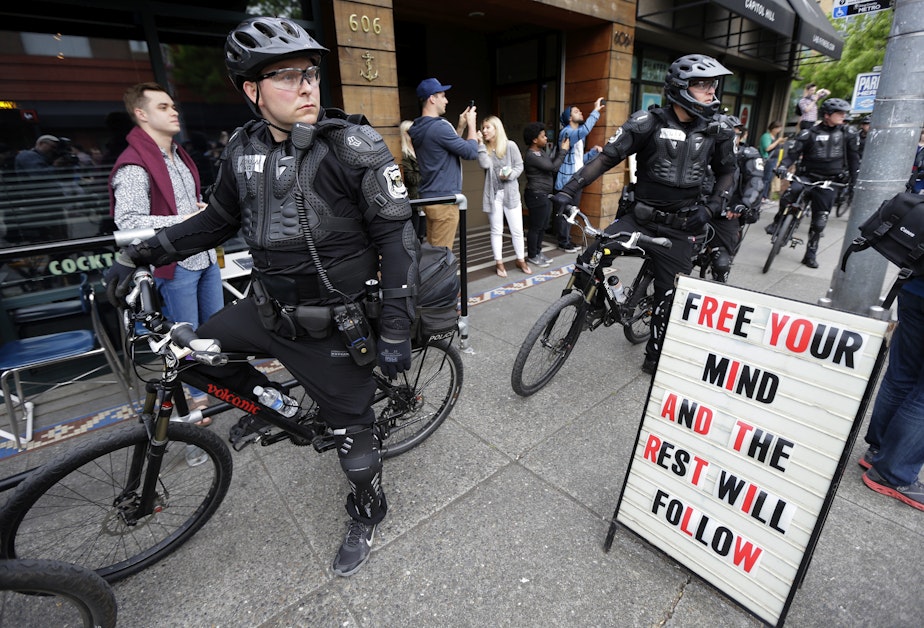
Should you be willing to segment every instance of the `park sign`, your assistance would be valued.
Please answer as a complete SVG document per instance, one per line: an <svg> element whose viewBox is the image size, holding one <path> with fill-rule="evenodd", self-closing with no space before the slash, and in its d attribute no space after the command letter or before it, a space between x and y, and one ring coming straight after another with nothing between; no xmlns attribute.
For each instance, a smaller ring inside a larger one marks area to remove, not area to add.
<svg viewBox="0 0 924 628"><path fill-rule="evenodd" d="M876 71L875 72L861 73L856 76L851 107L851 113L871 113L874 107L876 94L880 78L880 72Z"/></svg>
<svg viewBox="0 0 924 628"><path fill-rule="evenodd" d="M892 0L834 0L832 7L832 18L844 18L876 12L892 8Z"/></svg>
<svg viewBox="0 0 924 628"><path fill-rule="evenodd" d="M781 626L807 567L849 457L885 355L887 322L689 277L679 277L657 369L650 388L629 467L604 547L609 550L619 523L652 544L768 624Z"/></svg>

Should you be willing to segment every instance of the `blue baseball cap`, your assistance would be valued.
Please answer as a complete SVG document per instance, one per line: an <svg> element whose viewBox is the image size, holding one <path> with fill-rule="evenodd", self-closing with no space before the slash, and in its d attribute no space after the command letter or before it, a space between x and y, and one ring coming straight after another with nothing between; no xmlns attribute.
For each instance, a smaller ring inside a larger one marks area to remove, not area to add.
<svg viewBox="0 0 924 628"><path fill-rule="evenodd" d="M432 95L440 92L444 92L448 90L453 86L449 85L442 85L436 78L427 78L420 82L416 89L417 97L422 100L427 98Z"/></svg>
<svg viewBox="0 0 924 628"><path fill-rule="evenodd" d="M574 106L573 105L569 105L564 108L560 117L560 121L563 126L567 126L570 124L571 112Z"/></svg>

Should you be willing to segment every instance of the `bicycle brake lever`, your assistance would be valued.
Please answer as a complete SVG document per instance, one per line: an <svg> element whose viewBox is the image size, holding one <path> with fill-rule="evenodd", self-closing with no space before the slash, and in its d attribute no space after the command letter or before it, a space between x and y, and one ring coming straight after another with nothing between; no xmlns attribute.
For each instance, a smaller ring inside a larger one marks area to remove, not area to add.
<svg viewBox="0 0 924 628"><path fill-rule="evenodd" d="M221 366L228 363L228 358L227 354L204 351L193 351L189 357L195 361L208 366Z"/></svg>

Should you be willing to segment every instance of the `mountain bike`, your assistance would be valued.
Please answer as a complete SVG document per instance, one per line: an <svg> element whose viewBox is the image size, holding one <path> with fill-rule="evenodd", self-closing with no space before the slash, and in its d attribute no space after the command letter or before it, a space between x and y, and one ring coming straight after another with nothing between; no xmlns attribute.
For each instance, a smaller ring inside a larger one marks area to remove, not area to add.
<svg viewBox="0 0 924 628"><path fill-rule="evenodd" d="M811 212L809 194L812 188L830 189L835 190L846 187L846 183L839 183L828 180L813 182L802 178L792 173L787 173L785 178L790 181L795 180L803 186L795 199L786 205L779 220L775 225L771 234L771 249L763 268L763 273L767 273L779 252L786 246L793 248L805 242L795 235L805 214Z"/></svg>
<svg viewBox="0 0 924 628"><path fill-rule="evenodd" d="M93 571L81 566L60 561L38 560L0 560L0 606L3 625L11 626L15 625L74 626L112 628L116 627L117 607L114 594L108 583Z"/></svg>
<svg viewBox="0 0 924 628"><path fill-rule="evenodd" d="M42 558L62 560L87 566L112 583L150 566L179 548L209 520L224 498L232 477L232 457L227 444L211 431L191 424L205 417L236 408L248 413L232 430L236 449L259 442L263 447L284 440L322 452L336 447L334 437L314 401L304 393L299 401L286 399L299 407L291 419L261 403L254 391L235 390L198 365L213 366L253 360L256 356L222 352L217 340L197 338L187 323L170 324L155 307L152 276L149 268L139 268L134 275L135 287L127 297L123 318L127 348L140 378L146 379L146 395L137 424L114 429L69 451L52 462L25 475L0 512L0 556L7 558ZM376 391L373 398L375 426L384 458L394 457L420 444L442 424L455 405L461 388L463 372L459 353L445 333L437 340L434 335L413 346L411 369L390 380L375 368ZM189 411L182 389L185 382L225 402L204 410ZM293 381L279 385L284 392L292 392Z"/></svg>
<svg viewBox="0 0 924 628"><path fill-rule="evenodd" d="M576 207L571 206L566 220L596 240L596 251L589 262L576 265L560 298L542 314L526 336L515 359L511 379L512 388L520 396L530 396L548 384L565 363L582 333L587 330L592 331L601 326L621 325L626 339L633 344L640 344L650 337L652 316L654 308L654 276L653 263L641 246L671 247L671 240L660 237L652 238L638 232L621 232L610 235L591 226L589 219ZM618 277L604 272L619 256L632 256L644 258L641 268L630 286L623 287Z"/></svg>

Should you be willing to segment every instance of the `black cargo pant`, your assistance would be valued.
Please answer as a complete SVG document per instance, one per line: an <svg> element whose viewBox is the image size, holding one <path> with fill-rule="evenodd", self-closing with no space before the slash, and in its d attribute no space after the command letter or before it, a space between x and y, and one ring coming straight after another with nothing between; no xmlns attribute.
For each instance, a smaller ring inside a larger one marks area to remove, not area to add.
<svg viewBox="0 0 924 628"><path fill-rule="evenodd" d="M336 330L328 338L319 340L303 337L288 339L264 329L252 297L227 306L198 328L197 335L202 338L213 338L219 341L223 351L272 356L280 362L318 404L323 419L333 430L344 432L337 452L352 489L347 501L347 510L353 518L369 523L376 523L384 517L387 508L381 484L382 463L377 435L372 434L374 418L371 403L376 386L372 374L374 364L358 366L346 351L344 344ZM211 372L232 389L242 392L251 392L254 386L267 384L267 377L248 363L211 367Z"/></svg>

